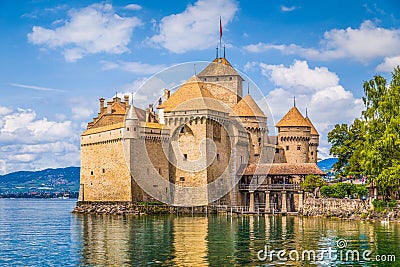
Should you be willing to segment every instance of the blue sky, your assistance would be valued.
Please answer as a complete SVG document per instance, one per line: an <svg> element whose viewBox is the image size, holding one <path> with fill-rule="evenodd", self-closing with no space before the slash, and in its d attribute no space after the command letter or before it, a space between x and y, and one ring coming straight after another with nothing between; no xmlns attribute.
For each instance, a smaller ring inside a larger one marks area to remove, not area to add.
<svg viewBox="0 0 400 267"><path fill-rule="evenodd" d="M304 113L307 106L311 118L321 135L320 156L328 157L329 146L325 137L336 123L350 122L359 115L362 108L362 83L378 73L389 79L394 66L400 64L400 4L396 1L235 1L231 0L165 1L20 1L2 0L0 4L0 50L2 62L0 66L0 174L20 170L36 170L50 167L79 166L79 135L97 111L99 97L112 98L116 91L121 93L133 91L147 78L166 67L186 62L213 60L219 40L219 15L223 24L223 42L226 46L226 57L237 69L247 74L258 86L270 105L273 115L267 120L273 135L273 125L290 109L295 95L298 108ZM135 99L136 105L143 107L154 100L154 92L144 92Z"/></svg>

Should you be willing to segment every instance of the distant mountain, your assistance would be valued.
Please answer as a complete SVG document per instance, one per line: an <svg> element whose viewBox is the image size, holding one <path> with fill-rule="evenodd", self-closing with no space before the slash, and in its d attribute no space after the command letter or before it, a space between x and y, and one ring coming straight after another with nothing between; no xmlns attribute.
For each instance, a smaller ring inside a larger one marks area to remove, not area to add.
<svg viewBox="0 0 400 267"><path fill-rule="evenodd" d="M36 192L34 193L42 192L48 193L61 192L75 192L79 191L80 167L65 167L67 168L48 169L37 171L20 171L11 173L4 175L0 175L0 195L15 193L19 193L17 194Z"/></svg>
<svg viewBox="0 0 400 267"><path fill-rule="evenodd" d="M327 158L329 159L325 159L318 162L317 164L322 171L327 171L332 169L334 164L339 160L336 158Z"/></svg>

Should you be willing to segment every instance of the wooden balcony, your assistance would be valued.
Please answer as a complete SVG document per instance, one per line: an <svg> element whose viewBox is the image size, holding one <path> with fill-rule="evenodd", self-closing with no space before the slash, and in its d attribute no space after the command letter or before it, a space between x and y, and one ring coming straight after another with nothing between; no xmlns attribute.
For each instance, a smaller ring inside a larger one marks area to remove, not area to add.
<svg viewBox="0 0 400 267"><path fill-rule="evenodd" d="M300 184L252 184L239 184L239 190L244 191L279 191L288 190L297 191L302 190L302 188Z"/></svg>

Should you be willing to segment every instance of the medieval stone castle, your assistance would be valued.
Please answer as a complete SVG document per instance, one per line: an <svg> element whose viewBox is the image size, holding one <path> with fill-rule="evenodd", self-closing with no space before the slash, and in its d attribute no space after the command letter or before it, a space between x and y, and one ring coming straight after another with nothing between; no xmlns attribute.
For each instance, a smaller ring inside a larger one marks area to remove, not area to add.
<svg viewBox="0 0 400 267"><path fill-rule="evenodd" d="M145 110L134 107L127 95L122 99L116 96L110 101L101 98L99 112L81 136L81 168L79 201L99 202L114 201L128 202L149 201L159 201L177 206L226 205L233 207L247 207L247 211L252 212L259 210L265 211L296 212L302 208L303 192L299 184L307 174L323 174L316 164L318 153L319 135L308 116L304 117L294 105L289 111L277 124L278 136L268 136L267 117L250 94L243 96L242 87L243 79L225 57L217 57L204 70L189 79L174 92L164 88L164 96L159 99L157 107L151 105Z"/></svg>

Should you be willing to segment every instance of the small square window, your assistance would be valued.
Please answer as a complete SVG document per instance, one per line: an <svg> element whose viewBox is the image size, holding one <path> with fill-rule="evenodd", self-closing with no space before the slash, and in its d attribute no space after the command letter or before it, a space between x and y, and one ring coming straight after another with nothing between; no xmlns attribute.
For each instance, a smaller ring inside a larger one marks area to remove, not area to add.
<svg viewBox="0 0 400 267"><path fill-rule="evenodd" d="M220 158L220 154L217 154L216 157L216 158L219 162Z"/></svg>
<svg viewBox="0 0 400 267"><path fill-rule="evenodd" d="M311 155L313 155L313 151L311 151Z"/></svg>
<svg viewBox="0 0 400 267"><path fill-rule="evenodd" d="M102 169L102 173L105 173L105 169Z"/></svg>
<svg viewBox="0 0 400 267"><path fill-rule="evenodd" d="M180 177L180 179L178 179L182 182L185 181L185 177Z"/></svg>
<svg viewBox="0 0 400 267"><path fill-rule="evenodd" d="M186 161L187 161L187 157L188 159L187 154L183 154L183 160Z"/></svg>
<svg viewBox="0 0 400 267"><path fill-rule="evenodd" d="M286 146L286 150L289 150L289 146Z"/></svg>
<svg viewBox="0 0 400 267"><path fill-rule="evenodd" d="M92 176L94 174L92 170L91 173Z"/></svg>
<svg viewBox="0 0 400 267"><path fill-rule="evenodd" d="M301 150L301 146L297 146L297 150Z"/></svg>

